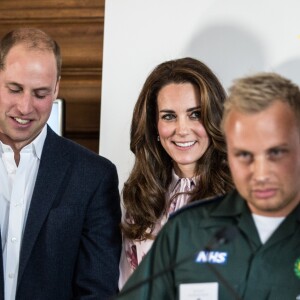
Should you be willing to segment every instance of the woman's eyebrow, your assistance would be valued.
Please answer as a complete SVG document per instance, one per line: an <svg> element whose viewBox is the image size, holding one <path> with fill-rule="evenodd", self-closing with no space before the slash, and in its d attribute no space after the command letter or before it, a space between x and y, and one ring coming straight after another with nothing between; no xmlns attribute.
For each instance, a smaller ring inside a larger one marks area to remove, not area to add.
<svg viewBox="0 0 300 300"><path fill-rule="evenodd" d="M187 109L187 112L189 112L200 109L200 106L196 106L198 107L194 107Z"/></svg>
<svg viewBox="0 0 300 300"><path fill-rule="evenodd" d="M173 113L176 111L169 109L162 109L158 112L163 112L166 113L164 112Z"/></svg>

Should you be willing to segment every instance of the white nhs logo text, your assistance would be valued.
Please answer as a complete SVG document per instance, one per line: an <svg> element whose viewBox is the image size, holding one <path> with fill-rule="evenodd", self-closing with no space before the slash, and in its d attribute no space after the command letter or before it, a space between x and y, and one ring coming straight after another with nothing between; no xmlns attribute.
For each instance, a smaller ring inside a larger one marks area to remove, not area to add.
<svg viewBox="0 0 300 300"><path fill-rule="evenodd" d="M199 263L209 263L222 264L226 263L228 254L226 252L210 251L200 251L196 259L196 262Z"/></svg>

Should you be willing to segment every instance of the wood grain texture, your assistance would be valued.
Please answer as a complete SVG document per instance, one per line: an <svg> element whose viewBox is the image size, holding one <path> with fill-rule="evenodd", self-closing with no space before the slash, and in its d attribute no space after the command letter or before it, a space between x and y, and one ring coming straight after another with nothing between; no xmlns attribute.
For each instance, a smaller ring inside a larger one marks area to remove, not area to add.
<svg viewBox="0 0 300 300"><path fill-rule="evenodd" d="M99 135L101 92L102 64L103 40L104 14L104 4L105 0L84 0L78 1L70 0L66 1L52 0L42 1L38 0L1 0L0 5L0 35L1 37L10 30L20 27L34 27L42 29L54 38L59 44L61 48L63 62L62 69L62 77L60 87L60 91L58 97L65 100L66 116L64 132L66 137L75 141L97 153L99 150Z"/></svg>

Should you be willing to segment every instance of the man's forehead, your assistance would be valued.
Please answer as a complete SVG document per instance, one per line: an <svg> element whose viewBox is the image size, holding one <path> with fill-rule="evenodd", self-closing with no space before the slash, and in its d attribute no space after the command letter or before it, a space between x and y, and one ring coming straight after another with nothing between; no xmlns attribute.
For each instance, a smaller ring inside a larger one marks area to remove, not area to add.
<svg viewBox="0 0 300 300"><path fill-rule="evenodd" d="M228 114L227 119L224 125L224 131L227 143L230 143L231 146L239 147L243 147L254 144L259 143L266 148L272 147L276 145L287 143L293 135L297 132L299 136L299 123L294 112L288 104L281 102L276 102L269 107L259 112L255 112L247 113L234 109Z"/></svg>

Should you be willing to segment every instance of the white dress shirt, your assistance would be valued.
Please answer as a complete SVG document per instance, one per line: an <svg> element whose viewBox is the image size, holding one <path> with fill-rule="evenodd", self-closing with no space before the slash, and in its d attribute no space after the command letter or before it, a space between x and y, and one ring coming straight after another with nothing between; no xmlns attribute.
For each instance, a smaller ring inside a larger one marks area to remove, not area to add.
<svg viewBox="0 0 300 300"><path fill-rule="evenodd" d="M11 147L0 142L0 219L4 273L5 295L5 300L14 300L16 295L16 289L18 274L20 249L26 221L36 179L43 147L47 132L46 125L33 142L23 148L20 153L20 161L17 167L14 158L14 153Z"/></svg>

